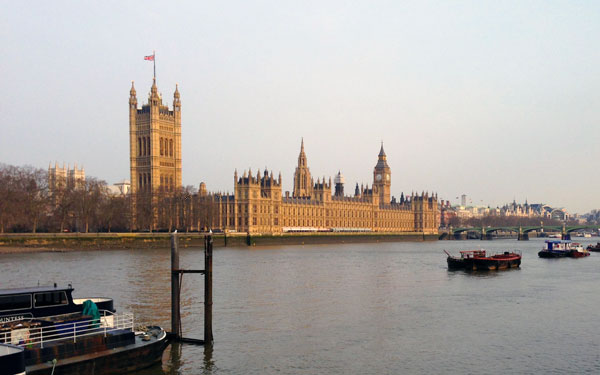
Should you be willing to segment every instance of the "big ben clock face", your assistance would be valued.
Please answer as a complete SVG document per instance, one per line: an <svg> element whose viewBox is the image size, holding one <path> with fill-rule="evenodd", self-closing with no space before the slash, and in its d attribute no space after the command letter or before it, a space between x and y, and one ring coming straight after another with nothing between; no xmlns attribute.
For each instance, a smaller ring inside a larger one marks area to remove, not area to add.
<svg viewBox="0 0 600 375"><path fill-rule="evenodd" d="M382 179L382 175L381 174L377 174L376 176L376 180L379 181L383 180Z"/></svg>
<svg viewBox="0 0 600 375"><path fill-rule="evenodd" d="M388 174L386 174L386 181L390 181L390 175Z"/></svg>

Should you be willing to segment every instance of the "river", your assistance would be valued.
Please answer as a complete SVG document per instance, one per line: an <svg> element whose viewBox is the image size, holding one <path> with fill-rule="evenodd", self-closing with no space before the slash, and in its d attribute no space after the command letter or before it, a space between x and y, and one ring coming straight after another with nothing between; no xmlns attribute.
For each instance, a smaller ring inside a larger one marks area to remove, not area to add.
<svg viewBox="0 0 600 375"><path fill-rule="evenodd" d="M594 319L600 308L600 252L581 259L541 259L536 255L544 243L540 238L527 241L504 239L491 241L455 241L223 248L214 250L214 346L211 350L191 345L171 345L164 353L163 364L138 373L143 375L174 374L531 374L600 373L600 325ZM0 288L73 283L75 297L106 296L114 298L116 310L134 312L138 324L155 324L170 328L170 252L167 248L53 253L0 254ZM447 270L444 248L454 253L481 247L493 251L522 250L523 259L521 269L473 273ZM187 273L183 279L182 307L184 337L201 338L203 333L203 276ZM182 249L181 268L202 269L204 258L201 248ZM598 238L577 240L587 245Z"/></svg>

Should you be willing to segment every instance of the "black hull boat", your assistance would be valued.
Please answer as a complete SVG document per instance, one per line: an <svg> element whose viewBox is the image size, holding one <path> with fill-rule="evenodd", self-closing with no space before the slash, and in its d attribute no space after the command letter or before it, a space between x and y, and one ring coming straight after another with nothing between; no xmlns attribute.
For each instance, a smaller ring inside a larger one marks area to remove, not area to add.
<svg viewBox="0 0 600 375"><path fill-rule="evenodd" d="M111 309L99 309L92 299L86 300L80 304L71 298L72 288L58 288L52 287L0 290L0 345L17 347L23 350L26 375L62 374L66 375L85 374L103 375L114 374L123 374L149 367L161 362L163 352L169 341L167 334L161 327L152 326L134 331L134 318L132 313L115 313L110 299L96 298L100 305ZM57 316L44 313L44 305L50 311L62 311ZM0 374L4 374L0 367Z"/></svg>
<svg viewBox="0 0 600 375"><path fill-rule="evenodd" d="M163 352L168 344L166 332L161 327L148 327L148 331L142 334L129 331L112 333L104 337L100 335L85 337L76 343L72 342L43 349L37 348L30 350L26 350L27 375L51 375L54 367L54 373L68 375L89 374L100 375L125 374L150 367L161 362ZM56 365L52 362L56 358Z"/></svg>
<svg viewBox="0 0 600 375"><path fill-rule="evenodd" d="M448 256L447 260L448 268L452 270L461 269L472 271L478 271L500 270L520 267L522 257L519 251L505 252L489 256L487 255L485 250L460 251L461 256L459 257L453 256L444 250Z"/></svg>
<svg viewBox="0 0 600 375"><path fill-rule="evenodd" d="M582 245L566 240L546 240L544 248L538 252L538 256L542 258L555 258L576 257L580 257L585 256L585 252ZM583 255L579 254L582 253Z"/></svg>
<svg viewBox="0 0 600 375"><path fill-rule="evenodd" d="M542 258L559 258L568 257L569 253L570 252L562 251L556 251L540 250L542 251L538 252L538 256Z"/></svg>

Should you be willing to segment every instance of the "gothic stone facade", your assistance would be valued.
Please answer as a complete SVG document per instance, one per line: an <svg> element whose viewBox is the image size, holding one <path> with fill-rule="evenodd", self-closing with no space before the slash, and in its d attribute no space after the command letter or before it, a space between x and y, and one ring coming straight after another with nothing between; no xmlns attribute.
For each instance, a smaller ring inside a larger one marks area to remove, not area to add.
<svg viewBox="0 0 600 375"><path fill-rule="evenodd" d="M129 103L130 162L131 183L132 205L132 227L137 228L146 218L150 217L150 223L144 223L144 226L156 227L158 216L158 195L171 194L182 186L181 159L181 109L180 94L176 85L173 100L173 109L169 110L168 106L163 103L154 78L147 104L139 108L133 81L130 92Z"/></svg>
<svg viewBox="0 0 600 375"><path fill-rule="evenodd" d="M75 164L73 170L69 166L65 167L64 162L62 168L55 162L54 168L49 164L48 173L48 187L51 194L56 191L67 188L72 189L80 188L85 182L85 172L84 168L78 169L77 164Z"/></svg>
<svg viewBox="0 0 600 375"><path fill-rule="evenodd" d="M298 163L294 176L294 188L291 196L282 194L282 184L281 173L277 178L266 170L261 174L259 170L254 176L250 170L241 176L234 172L234 195L212 194L204 197L206 204L211 206L212 228L227 231L272 234L300 231L383 232L422 232L428 234L437 233L439 216L437 196L424 193L401 198L399 202L390 199L391 171L382 145L374 171L374 180L371 188L356 186L354 196L343 196L343 178L340 173L336 178L336 194L332 194L331 178L327 181L319 179L315 182L311 176L302 142Z"/></svg>
<svg viewBox="0 0 600 375"><path fill-rule="evenodd" d="M174 93L173 110L169 110L168 106L163 104L154 79L150 94L148 99L148 103L139 108L133 83L130 91L129 108L130 156L131 190L133 194L142 191L155 193L162 189L166 191L172 191L182 186L181 163L181 107L180 96L177 86Z"/></svg>

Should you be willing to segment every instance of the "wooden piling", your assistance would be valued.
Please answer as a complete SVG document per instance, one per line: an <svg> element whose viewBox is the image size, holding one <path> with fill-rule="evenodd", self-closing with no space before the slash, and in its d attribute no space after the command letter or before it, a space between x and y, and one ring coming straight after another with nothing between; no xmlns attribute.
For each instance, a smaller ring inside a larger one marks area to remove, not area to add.
<svg viewBox="0 0 600 375"><path fill-rule="evenodd" d="M213 242L212 234L205 237L205 267L204 271L205 279L205 301L204 334L204 339L205 345L212 345L213 341L212 326L212 264Z"/></svg>
<svg viewBox="0 0 600 375"><path fill-rule="evenodd" d="M177 233L172 233L171 236L171 311L171 334L177 339L181 338L180 309L180 303L179 299L180 295L179 274L179 257Z"/></svg>

